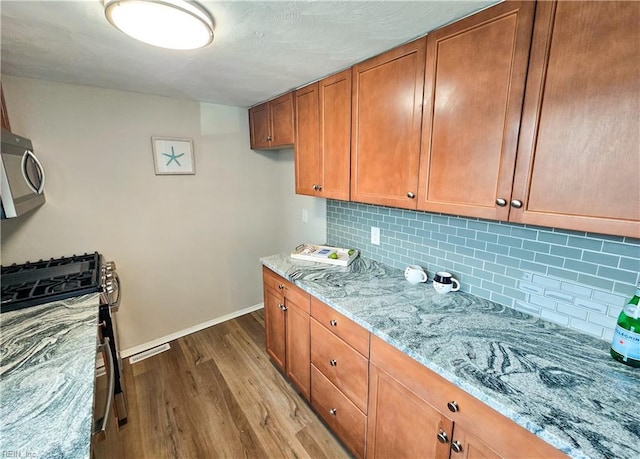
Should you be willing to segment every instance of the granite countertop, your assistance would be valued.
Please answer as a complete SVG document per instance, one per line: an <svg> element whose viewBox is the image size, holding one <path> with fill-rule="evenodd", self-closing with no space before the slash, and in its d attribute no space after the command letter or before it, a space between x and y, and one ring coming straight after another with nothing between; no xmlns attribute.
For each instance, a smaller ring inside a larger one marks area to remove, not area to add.
<svg viewBox="0 0 640 459"><path fill-rule="evenodd" d="M379 337L573 458L638 458L640 453L640 371L620 364L609 357L609 343L463 292L440 295L428 284L411 285L404 280L403 271L360 257L347 267L342 267L291 259L287 253L261 258L263 264Z"/></svg>
<svg viewBox="0 0 640 459"><path fill-rule="evenodd" d="M0 420L0 450L3 456L12 457L66 458L90 458L93 409L99 294L95 293L0 314Z"/></svg>

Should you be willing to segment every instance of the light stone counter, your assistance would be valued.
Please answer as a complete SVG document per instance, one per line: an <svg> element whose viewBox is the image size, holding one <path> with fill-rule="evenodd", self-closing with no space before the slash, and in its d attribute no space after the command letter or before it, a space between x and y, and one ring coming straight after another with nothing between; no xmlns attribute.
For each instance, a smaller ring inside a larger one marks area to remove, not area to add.
<svg viewBox="0 0 640 459"><path fill-rule="evenodd" d="M365 258L358 258L348 268L291 259L287 253L261 258L263 264L363 327L573 458L640 458L640 370L632 369L614 361L609 355L608 343L460 291L439 296L429 284L412 285L405 281L402 271Z"/></svg>
<svg viewBox="0 0 640 459"><path fill-rule="evenodd" d="M0 452L1 457L64 458L90 458L96 354L99 294L95 293L9 312L1 313L0 318Z"/></svg>

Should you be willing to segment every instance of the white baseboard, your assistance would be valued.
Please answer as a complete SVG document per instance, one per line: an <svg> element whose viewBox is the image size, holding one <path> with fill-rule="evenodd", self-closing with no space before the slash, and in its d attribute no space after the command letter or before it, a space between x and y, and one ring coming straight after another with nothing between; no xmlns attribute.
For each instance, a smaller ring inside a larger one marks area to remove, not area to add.
<svg viewBox="0 0 640 459"><path fill-rule="evenodd" d="M126 358L131 356L148 350L182 337L196 332L217 324L224 322L263 308L264 304L260 303L255 305L227 314L211 320L191 327L165 336L121 351L121 358Z"/></svg>

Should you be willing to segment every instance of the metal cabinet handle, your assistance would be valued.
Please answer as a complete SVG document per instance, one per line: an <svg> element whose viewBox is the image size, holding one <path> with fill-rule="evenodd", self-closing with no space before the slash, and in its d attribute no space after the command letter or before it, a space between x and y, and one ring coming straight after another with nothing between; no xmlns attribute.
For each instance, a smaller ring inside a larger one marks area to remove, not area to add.
<svg viewBox="0 0 640 459"><path fill-rule="evenodd" d="M264 139L267 141L272 141L272 139L273 141L272 136L268 135L270 136L268 136Z"/></svg>
<svg viewBox="0 0 640 459"><path fill-rule="evenodd" d="M457 441L452 442L451 447L451 451L452 449L455 453L459 453L462 452L462 446L459 441L455 440Z"/></svg>
<svg viewBox="0 0 640 459"><path fill-rule="evenodd" d="M412 192L408 192L407 195L407 197L411 199L415 198L415 194Z"/></svg>
<svg viewBox="0 0 640 459"><path fill-rule="evenodd" d="M282 284L278 284L278 288L279 290L283 290L284 289L284 285Z"/></svg>
<svg viewBox="0 0 640 459"><path fill-rule="evenodd" d="M337 412L337 409L335 408L333 408L329 410L329 414L335 416Z"/></svg>
<svg viewBox="0 0 640 459"><path fill-rule="evenodd" d="M316 191L322 191L322 187L321 185L317 185L317 187Z"/></svg>
<svg viewBox="0 0 640 459"><path fill-rule="evenodd" d="M312 187L314 191L317 191L318 189L318 185L314 184L313 183Z"/></svg>
<svg viewBox="0 0 640 459"><path fill-rule="evenodd" d="M282 310L283 311L285 311L289 308L283 304L279 303L281 304L278 304L278 308Z"/></svg>
<svg viewBox="0 0 640 459"><path fill-rule="evenodd" d="M448 437L446 432L441 429L437 435L437 438L439 442L444 444L448 442Z"/></svg>
<svg viewBox="0 0 640 459"><path fill-rule="evenodd" d="M330 326L334 327L337 326L337 321L335 320L330 320Z"/></svg>
<svg viewBox="0 0 640 459"><path fill-rule="evenodd" d="M450 411L454 413L459 411L459 407L456 401L451 401L447 403L447 406Z"/></svg>
<svg viewBox="0 0 640 459"><path fill-rule="evenodd" d="M40 194L44 191L45 179L44 169L38 159L31 150L25 150L25 153L23 154L21 167L22 171L23 177L29 188L36 194ZM38 177L40 180L40 184L33 184L27 173L27 163L29 157L35 164L37 169Z"/></svg>
<svg viewBox="0 0 640 459"><path fill-rule="evenodd" d="M335 359L331 359L329 363L330 363L330 365L334 367L337 366L337 361Z"/></svg>
<svg viewBox="0 0 640 459"><path fill-rule="evenodd" d="M500 206L501 207L505 207L507 205L507 201L506 200L502 198L498 198L497 200L496 198L496 205Z"/></svg>
<svg viewBox="0 0 640 459"><path fill-rule="evenodd" d="M520 200L512 200L511 202L511 206L515 208L521 208L523 204L522 203Z"/></svg>
<svg viewBox="0 0 640 459"><path fill-rule="evenodd" d="M114 361L109 344L109 338L105 337L102 344L98 346L97 350L101 352L108 357L105 362L105 366L108 367L109 381L105 406L105 410L103 416L95 422L94 428L92 435L97 438L98 441L103 441L106 437L106 431L109 420L109 416L114 395L115 383Z"/></svg>

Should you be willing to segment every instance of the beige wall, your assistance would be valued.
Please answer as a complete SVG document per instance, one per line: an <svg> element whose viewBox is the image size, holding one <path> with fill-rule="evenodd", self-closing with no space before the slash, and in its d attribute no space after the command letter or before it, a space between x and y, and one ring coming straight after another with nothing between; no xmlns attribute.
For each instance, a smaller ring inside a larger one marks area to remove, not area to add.
<svg viewBox="0 0 640 459"><path fill-rule="evenodd" d="M2 264L98 250L116 262L123 284L123 301L118 317L123 350L136 346L260 303L262 298L259 257L288 250L305 241L324 242L326 231L326 201L293 194L293 152L255 152L249 149L247 109L5 76L1 77L13 131L31 139L47 173L46 204L29 215L2 222ZM149 139L153 136L193 138L195 148L196 176L155 176ZM309 210L309 224L301 223L302 208Z"/></svg>

